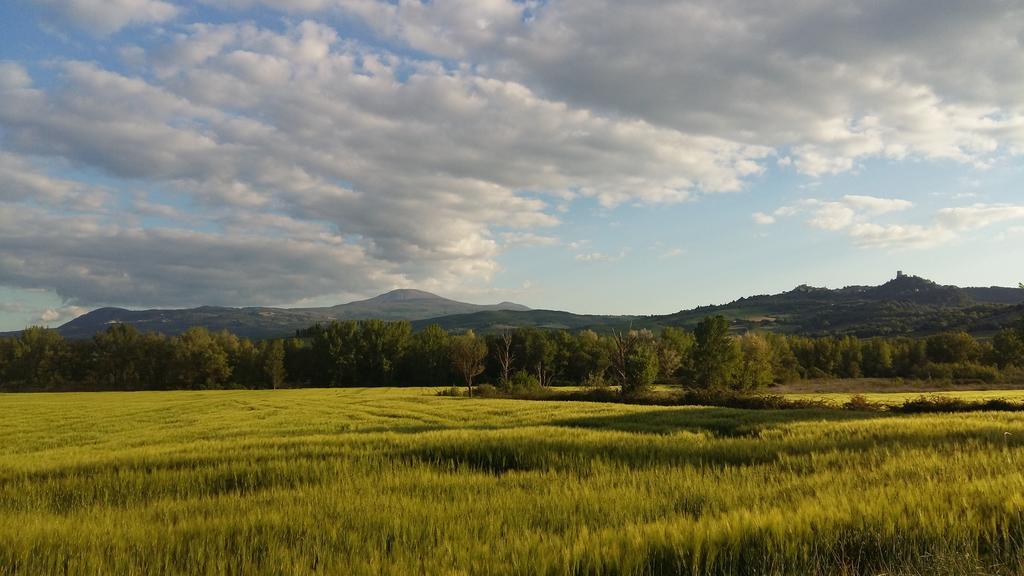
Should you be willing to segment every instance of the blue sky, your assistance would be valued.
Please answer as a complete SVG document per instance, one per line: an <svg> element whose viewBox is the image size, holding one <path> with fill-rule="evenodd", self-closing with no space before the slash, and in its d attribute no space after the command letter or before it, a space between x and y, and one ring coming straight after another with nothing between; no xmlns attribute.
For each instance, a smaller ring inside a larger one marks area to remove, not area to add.
<svg viewBox="0 0 1024 576"><path fill-rule="evenodd" d="M1024 240L1024 9L998 0L829 3L811 0L731 3L692 0L677 2L454 0L235 0L196 3L179 0L13 0L0 9L0 331L38 324L57 325L100 305L138 308L204 305L330 305L410 286L477 303L505 300L583 313L662 313L810 284L834 287L885 282L899 269L953 285L1014 285L1024 279L1019 248Z"/></svg>

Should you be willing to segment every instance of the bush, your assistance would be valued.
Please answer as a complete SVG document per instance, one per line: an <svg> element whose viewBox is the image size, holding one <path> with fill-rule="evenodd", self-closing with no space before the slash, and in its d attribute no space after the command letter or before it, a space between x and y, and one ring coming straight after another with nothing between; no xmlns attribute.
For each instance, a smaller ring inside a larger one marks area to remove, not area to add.
<svg viewBox="0 0 1024 576"><path fill-rule="evenodd" d="M993 383L999 381L1000 375L998 369L992 366L986 366L975 364L966 364L954 367L953 372L953 378L959 381L979 381L985 383Z"/></svg>
<svg viewBox="0 0 1024 576"><path fill-rule="evenodd" d="M495 397L500 396L499 389L493 385L485 383L475 386L474 395L482 397Z"/></svg>
<svg viewBox="0 0 1024 576"><path fill-rule="evenodd" d="M465 396L466 392L460 387L453 386L440 390L437 394L438 396L455 397Z"/></svg>
<svg viewBox="0 0 1024 576"><path fill-rule="evenodd" d="M589 388L604 388L610 385L609 384L603 372L592 372L587 374L583 382L583 386Z"/></svg>
<svg viewBox="0 0 1024 576"><path fill-rule="evenodd" d="M871 401L865 396L861 394L856 394L841 406L844 410L861 411L878 411L882 410L886 407L881 403Z"/></svg>
<svg viewBox="0 0 1024 576"><path fill-rule="evenodd" d="M891 408L891 410L903 413L944 413L978 411L1024 411L1024 403L1017 403L1002 399L994 399L983 401L970 401L955 397L935 395L931 396L921 396L915 399L907 400L900 406Z"/></svg>
<svg viewBox="0 0 1024 576"><path fill-rule="evenodd" d="M513 395L520 395L539 392L542 388L538 378L532 374L522 370L514 373L509 380L508 388L508 392Z"/></svg>

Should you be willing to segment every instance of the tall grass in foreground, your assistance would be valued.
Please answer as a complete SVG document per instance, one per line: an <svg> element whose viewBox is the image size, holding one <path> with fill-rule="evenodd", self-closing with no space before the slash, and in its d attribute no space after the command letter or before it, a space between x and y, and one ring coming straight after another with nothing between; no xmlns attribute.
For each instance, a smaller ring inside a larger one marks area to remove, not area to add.
<svg viewBox="0 0 1024 576"><path fill-rule="evenodd" d="M766 411L445 398L414 389L0 395L0 574L734 574L1016 574L1024 570L1024 413L978 413L907 416L815 410Z"/></svg>

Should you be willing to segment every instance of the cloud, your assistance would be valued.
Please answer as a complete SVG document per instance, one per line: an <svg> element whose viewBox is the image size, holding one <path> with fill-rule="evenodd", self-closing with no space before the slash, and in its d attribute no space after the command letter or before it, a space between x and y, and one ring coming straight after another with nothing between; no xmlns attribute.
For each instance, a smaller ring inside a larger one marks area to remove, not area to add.
<svg viewBox="0 0 1024 576"><path fill-rule="evenodd" d="M756 212L751 216L755 223L762 225L770 225L776 223L776 218L772 215L761 212Z"/></svg>
<svg viewBox="0 0 1024 576"><path fill-rule="evenodd" d="M95 210L101 208L109 199L109 192L99 187L85 185L73 180L52 177L46 174L43 169L36 166L29 159L0 150L0 201L28 201L66 208L76 208L82 210Z"/></svg>
<svg viewBox="0 0 1024 576"><path fill-rule="evenodd" d="M22 313L26 311L25 305L17 302L0 302L0 312L7 313Z"/></svg>
<svg viewBox="0 0 1024 576"><path fill-rule="evenodd" d="M945 227L954 230L973 230L987 227L997 223L1014 220L1024 220L1024 206L1019 206L1004 204L976 204L971 206L946 208L939 211L938 218L939 223Z"/></svg>
<svg viewBox="0 0 1024 576"><path fill-rule="evenodd" d="M1024 220L1024 206L979 204L973 206L944 208L938 211L930 224L886 224L871 222L871 218L908 209L913 205L903 200L863 196L845 196L839 201L823 201L816 199L806 199L794 205L780 207L773 214L778 217L803 215L807 224L820 229L847 234L857 246L880 248L927 248L937 246L957 239L965 232L981 229L1002 222L1014 220Z"/></svg>
<svg viewBox="0 0 1024 576"><path fill-rule="evenodd" d="M115 220L91 216L74 217L8 204L0 204L0 284L25 288L43 287L53 289L62 299L79 306L113 303L141 306L169 306L263 304L287 303L311 296L344 296L365 293L381 286L409 286L411 280L396 271L394 266L367 255L364 249L328 232L309 230L306 236L279 237L250 232L213 233L163 228L146 229L119 225Z"/></svg>
<svg viewBox="0 0 1024 576"><path fill-rule="evenodd" d="M906 210L913 207L913 203L907 200L863 195L847 195L836 201L824 201L816 199L805 199L794 205L779 207L771 216L763 215L769 218L784 217L802 213L808 214L807 221L810 225L821 229L833 231L846 229L870 216L877 216Z"/></svg>
<svg viewBox="0 0 1024 576"><path fill-rule="evenodd" d="M627 252L625 249L616 254L609 254L597 251L593 252L576 254L574 258L578 261L583 262L615 262L621 260L625 257Z"/></svg>
<svg viewBox="0 0 1024 576"><path fill-rule="evenodd" d="M502 234L503 243L505 247L520 246L534 247L545 246L552 246L560 243L560 239L556 237L540 235L530 232L514 232Z"/></svg>
<svg viewBox="0 0 1024 576"><path fill-rule="evenodd" d="M874 215L878 215L907 210L913 207L913 203L904 199L884 198L862 195L847 195L842 198L842 202L847 205Z"/></svg>
<svg viewBox="0 0 1024 576"><path fill-rule="evenodd" d="M536 230L560 224L551 203L586 196L609 208L623 202L672 203L700 194L740 190L746 177L757 173L768 150L713 137L689 135L634 119L606 116L543 97L519 82L490 78L465 69L454 70L339 40L333 28L305 20L278 32L246 24L188 26L147 51L153 74L132 77L86 62L64 62L54 85L42 88L29 84L23 69L10 68L0 118L7 155L96 171L127 186L163 189L177 200L162 207L144 200L132 202L135 217L177 218L176 228L189 227L178 206L194 205L209 213L234 212L236 223L248 222L250 235L276 215L318 230L322 227L389 271L380 289L402 281L446 290L491 280L501 248L492 227L520 229L505 239L548 243ZM110 295L145 304L147 295L166 303L169 293L150 289L132 276ZM288 301L296 292L267 282L267 292L247 291L245 301ZM98 302L104 291L61 284L62 294L81 302ZM318 281L304 284L311 294L321 293ZM52 188L59 178L39 172ZM335 266L351 265L335 254ZM351 287L372 290L373 282Z"/></svg>
<svg viewBox="0 0 1024 576"><path fill-rule="evenodd" d="M9 214L0 235L16 241L29 213L54 229L30 228L47 253L19 242L0 250L0 278L14 285L54 288L74 303L131 302L143 305L211 301L282 302L414 284L445 291L489 284L505 246L547 243L574 201L593 198L604 210L624 204L670 204L746 189L770 166L816 178L863 168L871 159L944 161L985 170L1024 149L1024 53L1019 49L1024 10L1000 0L881 3L851 0L840 6L814 1L749 3L651 0L642 9L614 0L552 1L208 0L222 24L176 22L186 5L166 0L42 0L57 19L105 36L129 26L153 25L103 53L129 63L131 75L109 63L53 61L33 78L22 64L0 60L0 198ZM905 200L851 196L753 215L758 224L800 214L814 226L847 234L862 246L927 245L1013 216L1012 207L980 206L937 214L935 224L898 224L891 219L912 207ZM178 277L159 266L210 246L210 252ZM230 23L232 11L265 7L257 23ZM366 40L349 38L324 22L353 22ZM283 282L250 279L246 266L289 277ZM258 264L249 241L267 257L291 261ZM79 244L96 250L94 262L75 250ZM307 274L292 268L293 262L311 266Z"/></svg>
<svg viewBox="0 0 1024 576"><path fill-rule="evenodd" d="M816 1L743 3L706 0L653 0L637 11L633 5L612 0L528 2L510 0L410 2L330 0L235 2L239 6L262 4L296 14L335 10L362 20L381 37L442 58L462 60L503 79L516 81L572 106L623 117L636 118L653 125L788 151L787 162L802 173L817 177L855 169L862 160L871 158L948 160L976 166L986 166L1001 150L1012 153L1024 144L1024 111L1015 95L1024 92L1024 57L1019 41L1024 12L1011 3L912 0L895 4L852 0L841 7Z"/></svg>
<svg viewBox="0 0 1024 576"><path fill-rule="evenodd" d="M882 225L866 222L852 224L846 231L858 246L865 247L892 248L926 248L947 242L955 238L955 233L940 226L902 225Z"/></svg>
<svg viewBox="0 0 1024 576"><path fill-rule="evenodd" d="M808 221L812 226L826 230L840 230L848 227L852 225L857 215L855 209L840 202L824 202L816 205Z"/></svg>
<svg viewBox="0 0 1024 576"><path fill-rule="evenodd" d="M180 9L173 3L161 0L40 0L40 4L49 8L55 18L64 21L95 35L106 36L128 26L166 22L174 18L180 13Z"/></svg>
<svg viewBox="0 0 1024 576"><path fill-rule="evenodd" d="M685 250L681 248L671 248L658 255L659 259L669 259L676 258L685 254Z"/></svg>
<svg viewBox="0 0 1024 576"><path fill-rule="evenodd" d="M44 325L59 325L78 317L88 312L87 308L76 306L66 306L57 308L47 308L36 313L36 320Z"/></svg>

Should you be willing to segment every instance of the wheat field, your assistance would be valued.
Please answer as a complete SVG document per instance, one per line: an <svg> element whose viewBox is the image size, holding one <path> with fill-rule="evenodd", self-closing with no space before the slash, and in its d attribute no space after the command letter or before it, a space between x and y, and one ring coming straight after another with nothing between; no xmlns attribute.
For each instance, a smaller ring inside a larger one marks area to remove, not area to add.
<svg viewBox="0 0 1024 576"><path fill-rule="evenodd" d="M441 397L425 389L331 389L316 390L31 394L0 395L0 574L1012 574L1024 572L1024 415L1015 412L903 416L823 410L761 411Z"/></svg>

